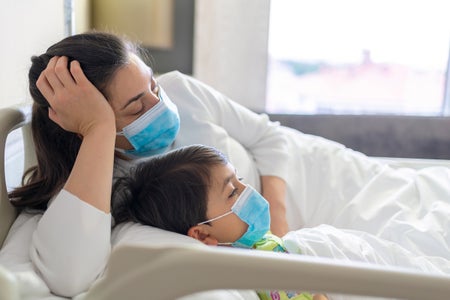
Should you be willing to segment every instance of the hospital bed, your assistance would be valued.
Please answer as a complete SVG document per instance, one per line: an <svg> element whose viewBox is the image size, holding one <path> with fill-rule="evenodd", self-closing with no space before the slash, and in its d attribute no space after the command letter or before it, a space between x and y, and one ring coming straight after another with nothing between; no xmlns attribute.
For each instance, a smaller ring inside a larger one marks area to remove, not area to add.
<svg viewBox="0 0 450 300"><path fill-rule="evenodd" d="M318 292L392 298L421 299L447 299L450 294L450 276L424 274L400 268L390 268L354 262L345 262L324 258L218 247L213 248L192 243L185 243L181 240L161 238L161 240L153 239L152 245L129 242L122 243L113 249L105 276L100 279L84 294L73 299L95 300L136 299L246 299L242 295L236 298L228 297L224 291L234 290L239 291L261 289L305 290ZM0 109L0 154L2 158L0 162L0 245L6 246L8 233L18 214L8 201L7 192L8 187L17 183L10 183L8 177L13 173L20 174L35 161L29 126L31 112L29 104ZM20 290L21 286L15 273L0 264L0 299L20 299ZM421 161L414 160L412 164L431 164L433 160ZM216 292L216 297L201 292L211 290ZM406 160L400 163L412 163Z"/></svg>

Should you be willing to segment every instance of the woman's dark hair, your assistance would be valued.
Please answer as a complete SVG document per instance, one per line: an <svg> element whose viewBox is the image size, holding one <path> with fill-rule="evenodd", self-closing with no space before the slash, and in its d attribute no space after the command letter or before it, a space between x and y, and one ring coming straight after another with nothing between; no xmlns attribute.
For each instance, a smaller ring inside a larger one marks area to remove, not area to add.
<svg viewBox="0 0 450 300"><path fill-rule="evenodd" d="M129 175L118 178L113 187L112 215L116 224L128 221L132 221L183 234L187 234L189 228L201 222L206 220L208 191L210 186L211 170L214 166L227 164L228 160L223 154L214 148L201 145L194 145L184 147L150 159L137 165Z"/></svg>
<svg viewBox="0 0 450 300"><path fill-rule="evenodd" d="M32 63L29 72L29 90L33 100L31 128L37 157L37 166L32 167L24 174L22 182L23 186L13 190L8 194L12 204L19 208L28 207L38 209L46 209L48 201L63 187L71 171L81 144L81 139L74 133L68 132L49 119L48 114L49 104L37 87L36 83L41 73L47 66L50 59L55 56L67 56L70 61L75 60L79 61L84 73L93 85L105 95L105 89L118 69L129 63L129 53L141 54L138 48L130 42L113 34L98 32L91 32L70 36L53 45L44 54L30 58Z"/></svg>

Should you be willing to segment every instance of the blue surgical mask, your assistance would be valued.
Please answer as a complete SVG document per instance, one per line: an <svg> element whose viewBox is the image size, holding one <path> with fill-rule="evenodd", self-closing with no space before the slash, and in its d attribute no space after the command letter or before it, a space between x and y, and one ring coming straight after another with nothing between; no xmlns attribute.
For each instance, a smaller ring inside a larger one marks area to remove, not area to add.
<svg viewBox="0 0 450 300"><path fill-rule="evenodd" d="M170 100L161 87L159 89L159 102L137 119L125 127L116 134L125 136L134 148L133 150L115 149L132 157L141 157L150 156L166 152L175 139L179 130L180 125L180 121L177 108Z"/></svg>
<svg viewBox="0 0 450 300"><path fill-rule="evenodd" d="M270 216L269 203L255 190L248 185L241 193L229 212L215 218L199 223L198 225L204 224L218 219L232 213L236 214L242 221L249 225L245 234L236 241L232 243L218 243L221 244L230 244L234 247L247 248L251 248L257 242L262 239L265 234L270 230Z"/></svg>

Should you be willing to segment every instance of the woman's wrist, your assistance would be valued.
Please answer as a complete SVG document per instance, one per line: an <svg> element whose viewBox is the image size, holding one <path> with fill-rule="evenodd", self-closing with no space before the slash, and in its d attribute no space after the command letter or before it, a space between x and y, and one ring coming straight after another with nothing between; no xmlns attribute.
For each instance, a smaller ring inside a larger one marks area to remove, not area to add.
<svg viewBox="0 0 450 300"><path fill-rule="evenodd" d="M85 125L80 128L79 132L81 136L85 137L91 134L103 134L108 137L111 136L116 136L116 127L114 117L111 119L107 119L102 121L100 120L95 121Z"/></svg>
<svg viewBox="0 0 450 300"><path fill-rule="evenodd" d="M110 201L112 185L112 178L114 159L115 136L116 138L115 126L104 122L90 127L85 136L82 137L82 142L74 165L64 188L82 200L95 207L107 213L110 211Z"/></svg>

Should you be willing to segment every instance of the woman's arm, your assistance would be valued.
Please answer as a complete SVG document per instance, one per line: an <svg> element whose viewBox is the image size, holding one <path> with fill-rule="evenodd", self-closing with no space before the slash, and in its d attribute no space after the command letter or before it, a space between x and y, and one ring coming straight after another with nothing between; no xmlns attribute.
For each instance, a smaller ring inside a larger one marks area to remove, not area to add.
<svg viewBox="0 0 450 300"><path fill-rule="evenodd" d="M276 235L280 237L284 236L289 230L288 225L286 219L286 203L285 199L286 189L286 184L284 180L278 177L272 176L262 176L261 179L262 190L262 194L267 201L268 201L270 205L271 225L271 232Z"/></svg>
<svg viewBox="0 0 450 300"><path fill-rule="evenodd" d="M110 212L110 204L116 130L115 125L115 118L112 109L104 97L89 81L85 76L78 62L72 60L69 71L67 57L53 57L48 64L47 68L43 71L37 82L37 86L49 103L49 118L65 130L79 134L82 142L79 152L72 170L64 188L68 191L89 204L105 212Z"/></svg>
<svg viewBox="0 0 450 300"><path fill-rule="evenodd" d="M215 90L211 87L193 78L177 72L170 72L158 78L159 82L173 102L177 105L181 120L180 132L176 140L176 145L187 145L197 143L215 146L227 155L231 154L237 143L255 163L261 176L275 176L285 179L288 168L287 140L285 135L280 129L279 123L270 121L269 117L265 114L258 114L241 105ZM236 167L239 167L238 161L232 161L233 157L228 157ZM239 172L245 171L238 169Z"/></svg>
<svg viewBox="0 0 450 300"><path fill-rule="evenodd" d="M30 257L36 270L42 277L54 294L72 297L86 290L103 271L110 253L110 235L111 225L110 204L114 155L115 133L115 120L113 111L104 97L86 78L78 62L73 61L68 68L68 59L64 57L53 57L37 81L38 88L50 104L49 118L65 130L78 134L82 142L75 162L64 188L51 202L41 219L33 235L30 251Z"/></svg>
<svg viewBox="0 0 450 300"><path fill-rule="evenodd" d="M270 121L267 115L255 113L201 82L178 72L172 72L162 76L158 80L169 96L178 107L181 119L181 129L176 141L179 146L195 143L206 144L216 147L226 154L238 171L248 182L252 183L251 179L260 180L263 195L271 203L272 230L274 234L281 235L287 231L287 223L285 217L285 199L286 189L285 184L288 158L287 143L286 137L280 130L278 123ZM253 166L257 168L257 172L253 170Z"/></svg>

